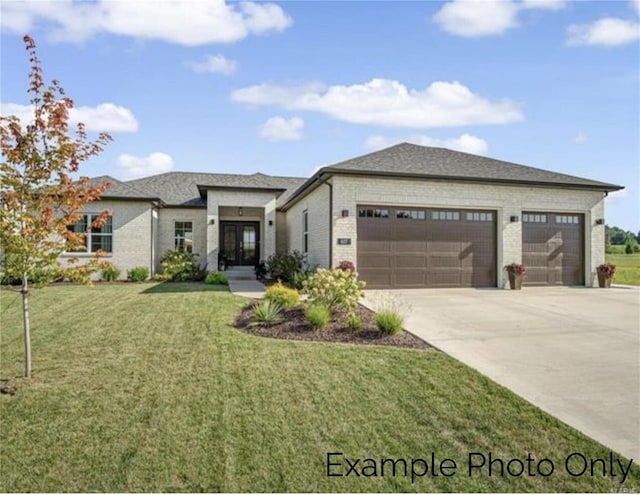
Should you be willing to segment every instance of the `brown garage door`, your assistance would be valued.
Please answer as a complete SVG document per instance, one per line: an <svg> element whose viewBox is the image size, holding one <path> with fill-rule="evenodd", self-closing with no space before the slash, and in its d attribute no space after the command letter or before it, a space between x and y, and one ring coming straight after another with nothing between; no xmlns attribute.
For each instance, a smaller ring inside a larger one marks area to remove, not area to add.
<svg viewBox="0 0 640 495"><path fill-rule="evenodd" d="M361 279L366 280L368 288L470 287L496 286L496 213L492 211L364 206L358 206L357 233L357 268Z"/></svg>
<svg viewBox="0 0 640 495"><path fill-rule="evenodd" d="M527 285L584 285L584 215L569 213L528 212L523 212L522 219L522 251L523 263L528 271L523 283Z"/></svg>

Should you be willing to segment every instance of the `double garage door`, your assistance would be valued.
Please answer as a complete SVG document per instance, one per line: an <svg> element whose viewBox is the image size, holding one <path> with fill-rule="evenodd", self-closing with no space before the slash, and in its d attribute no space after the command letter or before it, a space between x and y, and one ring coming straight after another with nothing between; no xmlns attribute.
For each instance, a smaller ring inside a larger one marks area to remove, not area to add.
<svg viewBox="0 0 640 495"><path fill-rule="evenodd" d="M357 224L357 264L360 277L367 282L367 288L469 287L488 287L496 285L496 215L494 211L478 210L435 209L368 206L359 206Z"/></svg>
<svg viewBox="0 0 640 495"><path fill-rule="evenodd" d="M358 206L357 233L357 263L360 276L370 288L471 287L495 287L497 270L497 216L495 211L487 210L436 209L408 207ZM535 212L524 212L522 216L522 260L527 269L526 285L584 285L584 220L582 215Z"/></svg>

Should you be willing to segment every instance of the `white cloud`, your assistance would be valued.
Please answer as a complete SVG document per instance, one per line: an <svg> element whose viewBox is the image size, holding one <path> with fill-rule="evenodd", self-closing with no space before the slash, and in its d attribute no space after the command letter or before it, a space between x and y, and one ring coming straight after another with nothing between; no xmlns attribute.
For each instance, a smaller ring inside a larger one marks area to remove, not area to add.
<svg viewBox="0 0 640 495"><path fill-rule="evenodd" d="M145 0L125 1L99 0L91 2L81 2L70 0L25 0L0 2L0 24L2 30L21 34L41 28L55 41L79 42L101 33L126 36L142 39L159 40L190 46L214 43L232 43L252 34L262 34L273 31L281 31L292 24L292 19L277 5L269 3L240 2L227 5L224 0Z"/></svg>
<svg viewBox="0 0 640 495"><path fill-rule="evenodd" d="M156 174L168 172L172 170L174 165L173 160L170 155L160 152L154 152L145 157L138 157L133 155L125 154L119 155L116 161L116 165L121 172L118 175L125 179L133 179Z"/></svg>
<svg viewBox="0 0 640 495"><path fill-rule="evenodd" d="M577 144L584 144L588 142L589 138L589 136L585 133L581 131L582 132L578 132L573 138L573 141Z"/></svg>
<svg viewBox="0 0 640 495"><path fill-rule="evenodd" d="M567 4L567 0L523 0L520 8L527 9L554 10L560 10L564 8Z"/></svg>
<svg viewBox="0 0 640 495"><path fill-rule="evenodd" d="M190 62L187 64L194 72L201 73L217 73L225 75L231 75L236 71L237 65L236 61L230 60L221 55L207 55L204 61L200 62Z"/></svg>
<svg viewBox="0 0 640 495"><path fill-rule="evenodd" d="M80 122L84 123L87 131L104 132L136 132L138 129L138 123L133 114L128 108L110 103L103 103L94 107L84 106L76 107L69 109L69 124L74 125ZM33 105L24 105L12 103L0 103L0 113L4 116L14 115L18 117L23 124L33 121L34 108Z"/></svg>
<svg viewBox="0 0 640 495"><path fill-rule="evenodd" d="M514 2L501 0L484 1L464 0L454 0L447 3L433 16L433 20L445 31L459 36L472 37L500 34L509 29L517 26L517 16L518 8Z"/></svg>
<svg viewBox="0 0 640 495"><path fill-rule="evenodd" d="M640 0L631 0L632 8L634 8L637 14L640 15Z"/></svg>
<svg viewBox="0 0 640 495"><path fill-rule="evenodd" d="M231 97L234 101L252 105L275 106L289 110L308 110L323 113L335 119L356 124L367 124L401 128L420 128L488 124L503 124L520 121L524 118L519 105L509 100L491 101L471 92L467 87L456 81L452 82L435 81L423 90L409 89L398 81L385 79L374 79L366 83L347 86L338 85L325 87L317 83L299 86L284 86L265 84L251 86L233 91Z"/></svg>
<svg viewBox="0 0 640 495"><path fill-rule="evenodd" d="M407 142L424 146L441 147L473 154L477 154L482 155L487 153L489 148L488 144L484 139L465 133L456 138L439 139L424 135L414 135L402 138L393 138L377 135L370 136L365 143L366 148L373 150L377 150L391 146L403 142Z"/></svg>
<svg viewBox="0 0 640 495"><path fill-rule="evenodd" d="M618 46L633 42L640 39L640 23L633 21L616 18L602 18L590 24L570 25L567 29L567 44L575 46L578 45L585 45Z"/></svg>
<svg viewBox="0 0 640 495"><path fill-rule="evenodd" d="M561 10L566 4L566 0L524 0L520 2L509 0L452 0L444 5L431 19L443 30L452 34L467 37L478 37L502 34L508 30L519 26L518 16L522 10Z"/></svg>
<svg viewBox="0 0 640 495"><path fill-rule="evenodd" d="M271 141L294 141L299 140L303 137L304 120L298 117L293 117L289 120L279 116L276 116L268 119L265 123L261 125L259 132L260 136Z"/></svg>

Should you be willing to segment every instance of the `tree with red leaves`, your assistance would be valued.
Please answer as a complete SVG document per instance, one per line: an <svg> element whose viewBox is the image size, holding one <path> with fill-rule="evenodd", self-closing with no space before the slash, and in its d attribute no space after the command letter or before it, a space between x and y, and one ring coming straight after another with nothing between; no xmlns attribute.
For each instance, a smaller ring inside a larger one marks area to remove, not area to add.
<svg viewBox="0 0 640 495"><path fill-rule="evenodd" d="M0 166L0 271L4 277L10 277L21 281L25 358L25 377L30 378L32 373L31 357L29 305L30 282L36 278L47 281L41 274L56 273L90 284L90 273L100 266L100 252L81 267L77 258L73 258L63 265L59 260L60 253L84 250L85 234L73 231L73 227L82 217L81 211L84 205L97 200L109 184L92 185L87 177L77 177L80 164L99 154L112 137L103 132L93 141L88 138L83 124L78 124L73 136L69 129L69 111L73 106L73 101L67 97L59 82L54 80L46 84L34 40L26 35L24 40L29 57L30 68L28 92L33 110L33 121L21 122L17 116L0 116L0 147L2 155ZM90 226L100 229L110 214L105 210Z"/></svg>

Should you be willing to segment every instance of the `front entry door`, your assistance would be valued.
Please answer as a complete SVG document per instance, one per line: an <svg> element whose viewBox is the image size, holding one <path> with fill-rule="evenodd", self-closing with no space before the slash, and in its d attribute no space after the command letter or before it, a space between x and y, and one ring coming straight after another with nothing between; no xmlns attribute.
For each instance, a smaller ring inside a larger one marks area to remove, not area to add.
<svg viewBox="0 0 640 495"><path fill-rule="evenodd" d="M259 237L259 222L221 222L221 247L222 259L230 266L245 265L254 266L257 264L260 250Z"/></svg>

